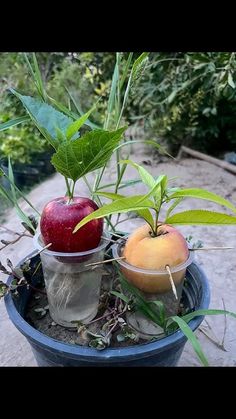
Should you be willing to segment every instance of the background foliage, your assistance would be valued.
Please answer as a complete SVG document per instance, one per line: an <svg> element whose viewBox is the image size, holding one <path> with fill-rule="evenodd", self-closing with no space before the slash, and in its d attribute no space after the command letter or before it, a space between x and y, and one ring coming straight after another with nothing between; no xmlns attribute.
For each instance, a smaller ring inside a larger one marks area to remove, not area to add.
<svg viewBox="0 0 236 419"><path fill-rule="evenodd" d="M174 53L150 53L148 67L131 94L123 116L124 122L144 126L145 137L158 139L163 138L170 147L172 153L176 153L181 144L189 145L196 149L214 155L219 155L224 151L234 151L236 144L236 97L235 93L236 71L235 53L222 52ZM36 53L46 90L51 97L74 110L85 112L101 97L90 120L99 127L103 126L112 76L116 59L116 53L84 52L80 53ZM23 53L0 53L0 123L25 115L24 110L17 99L6 90L10 85L19 91L36 96L36 90L28 71ZM46 142L30 121L0 132L0 149L1 157L11 156L13 163L30 163L49 148ZM137 59L138 53L133 53L133 60ZM128 52L120 55L127 59Z"/></svg>

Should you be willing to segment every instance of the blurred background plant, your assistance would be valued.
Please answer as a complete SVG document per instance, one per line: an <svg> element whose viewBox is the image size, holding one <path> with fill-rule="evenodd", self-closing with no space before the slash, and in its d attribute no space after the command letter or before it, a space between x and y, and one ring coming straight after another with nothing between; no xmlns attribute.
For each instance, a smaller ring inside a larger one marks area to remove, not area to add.
<svg viewBox="0 0 236 419"><path fill-rule="evenodd" d="M202 52L198 53L150 53L149 58L150 62L149 69L144 75L137 88L136 93L130 108L135 120L136 115L143 116L146 136L160 137L164 138L169 146L172 153L177 152L180 145L186 145L191 146L195 149L214 155L218 155L227 150L235 150L236 142L236 121L235 117L236 105L236 93L235 89L236 77L236 66L235 53L221 52Z"/></svg>
<svg viewBox="0 0 236 419"><path fill-rule="evenodd" d="M219 157L225 151L234 151L236 144L236 121L235 117L236 105L235 85L236 81L236 64L235 53L223 52L175 53L177 52L159 53L149 53L149 59L143 76L138 78L134 90L131 85L122 117L122 122L134 126L134 135L139 127L145 139L163 140L172 154L176 154L182 144ZM83 114L100 98L90 120L92 127L102 127L105 123L107 104L112 83L113 72L117 57L115 52L85 52L71 53L37 53L37 59L45 88L49 96L59 103L78 114ZM11 86L23 93L34 96L38 94L33 79L29 75L29 70L24 53L0 53L0 159L6 159L10 154L13 166L31 164L48 153L50 149L47 143L30 120L13 126L6 130L1 130L1 125L15 118L25 118L26 112L16 97L8 92L7 88ZM129 58L134 62L140 53L119 53L119 74L125 74L125 67ZM114 127L117 116L114 106L109 119L109 126Z"/></svg>

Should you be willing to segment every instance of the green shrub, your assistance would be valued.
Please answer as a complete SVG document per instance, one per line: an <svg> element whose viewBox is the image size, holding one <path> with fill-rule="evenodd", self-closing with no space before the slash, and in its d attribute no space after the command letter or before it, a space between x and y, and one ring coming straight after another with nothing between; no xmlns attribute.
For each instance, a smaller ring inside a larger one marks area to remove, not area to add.
<svg viewBox="0 0 236 419"><path fill-rule="evenodd" d="M209 52L211 53L152 53L150 57L150 71L146 72L144 77L139 84L133 103L132 111L144 116L146 132L167 139L173 151L177 151L180 144L191 145L196 149L216 154L223 150L234 150L236 143L236 121L235 117L236 103L236 92L235 88L236 76L236 64L235 53Z"/></svg>

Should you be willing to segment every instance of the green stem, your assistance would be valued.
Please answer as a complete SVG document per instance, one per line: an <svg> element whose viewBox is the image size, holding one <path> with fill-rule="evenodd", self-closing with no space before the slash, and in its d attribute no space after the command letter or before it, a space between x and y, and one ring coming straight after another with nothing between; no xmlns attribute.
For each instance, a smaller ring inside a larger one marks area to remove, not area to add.
<svg viewBox="0 0 236 419"><path fill-rule="evenodd" d="M91 197L92 199L94 193L86 177L87 176L83 176L83 178L89 190ZM105 217L106 220L109 226L111 227L112 231L116 231L114 226L108 217ZM99 197L97 196L94 198L101 207L103 205Z"/></svg>
<svg viewBox="0 0 236 419"><path fill-rule="evenodd" d="M65 179L67 190L67 194L69 198L69 201L72 197L72 196L69 183L68 178L65 177Z"/></svg>
<svg viewBox="0 0 236 419"><path fill-rule="evenodd" d="M157 236L158 222L159 215L159 211L157 210L155 210L156 214L155 215L155 220L154 231L154 235Z"/></svg>
<svg viewBox="0 0 236 419"><path fill-rule="evenodd" d="M71 194L71 199L73 199L74 195L74 191L76 182L73 181L73 184Z"/></svg>

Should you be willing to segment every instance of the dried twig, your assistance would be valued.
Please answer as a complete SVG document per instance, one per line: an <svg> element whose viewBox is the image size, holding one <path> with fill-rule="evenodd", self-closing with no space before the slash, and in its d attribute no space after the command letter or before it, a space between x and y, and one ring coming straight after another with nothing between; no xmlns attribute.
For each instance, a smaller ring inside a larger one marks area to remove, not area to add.
<svg viewBox="0 0 236 419"><path fill-rule="evenodd" d="M4 230L8 233L13 234L17 236L19 236L15 239L10 241L5 240L1 240L1 241L4 245L0 248L0 251L7 247L7 246L12 245L19 241L22 237L28 237L32 238L32 235L26 233L27 231L28 230L24 230L22 233L16 232L4 226L0 225L0 228Z"/></svg>
<svg viewBox="0 0 236 419"><path fill-rule="evenodd" d="M112 315L114 312L115 314L115 310L112 310L111 312L104 314L100 317L98 318L96 318L88 323L87 326L100 320L102 320L102 319Z"/></svg>
<svg viewBox="0 0 236 419"><path fill-rule="evenodd" d="M112 262L110 261L122 260L120 259L125 259L125 258L123 255L122 257L114 258L102 261L90 263L91 264L86 264L85 267L88 267L102 264Z"/></svg>
<svg viewBox="0 0 236 419"><path fill-rule="evenodd" d="M36 253L33 255L32 255L24 260L24 263L30 260L31 260L31 258L36 256L40 254L42 252L48 248L53 244L51 243L48 244Z"/></svg>
<svg viewBox="0 0 236 419"><path fill-rule="evenodd" d="M117 243L117 241L116 241L104 236L101 236L101 238L108 241L113 243Z"/></svg>
<svg viewBox="0 0 236 419"><path fill-rule="evenodd" d="M226 334L227 326L227 317L225 313L224 316L224 328L223 337L221 343L221 345L224 349L224 342ZM226 306L225 305L224 300L222 297L223 306L224 310L226 310Z"/></svg>
<svg viewBox="0 0 236 419"><path fill-rule="evenodd" d="M221 343L213 338L213 337L208 334L204 327L205 326L200 326L199 329L206 337L220 349L227 352L227 351L222 343Z"/></svg>

